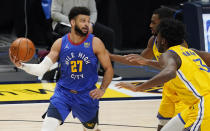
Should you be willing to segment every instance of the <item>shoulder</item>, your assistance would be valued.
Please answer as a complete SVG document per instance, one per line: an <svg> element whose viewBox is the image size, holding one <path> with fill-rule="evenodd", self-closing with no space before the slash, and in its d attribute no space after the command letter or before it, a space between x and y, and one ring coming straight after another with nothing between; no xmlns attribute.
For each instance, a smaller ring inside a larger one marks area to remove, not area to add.
<svg viewBox="0 0 210 131"><path fill-rule="evenodd" d="M156 38L156 36L152 35L149 39L149 41L154 41Z"/></svg>
<svg viewBox="0 0 210 131"><path fill-rule="evenodd" d="M62 38L60 38L56 40L53 44L51 48L51 50L54 49L52 50L56 50L60 51L61 46L62 42Z"/></svg>
<svg viewBox="0 0 210 131"><path fill-rule="evenodd" d="M102 41L102 40L97 37L93 37L93 43L92 41L94 47L95 46L104 46L103 42Z"/></svg>
<svg viewBox="0 0 210 131"><path fill-rule="evenodd" d="M94 53L101 52L99 51L105 50L105 47L102 41L102 40L97 37L93 37L93 39L92 44Z"/></svg>
<svg viewBox="0 0 210 131"><path fill-rule="evenodd" d="M194 48L189 48L192 50L197 53L199 53L199 51L198 50Z"/></svg>
<svg viewBox="0 0 210 131"><path fill-rule="evenodd" d="M152 48L154 42L156 38L153 34L149 39L148 41L148 45L147 46L151 48Z"/></svg>
<svg viewBox="0 0 210 131"><path fill-rule="evenodd" d="M167 64L169 62L170 64L170 62L175 64L178 70L180 68L182 61L180 57L176 52L172 50L169 50L167 51L160 56L160 60L163 59L161 60L167 61Z"/></svg>

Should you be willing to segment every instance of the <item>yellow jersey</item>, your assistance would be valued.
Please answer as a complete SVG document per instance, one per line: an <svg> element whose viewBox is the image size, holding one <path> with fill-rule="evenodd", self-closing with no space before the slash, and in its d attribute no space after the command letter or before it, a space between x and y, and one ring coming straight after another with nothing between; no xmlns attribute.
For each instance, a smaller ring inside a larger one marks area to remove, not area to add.
<svg viewBox="0 0 210 131"><path fill-rule="evenodd" d="M174 88L184 103L188 105L192 105L200 100L202 96L204 96L210 93L210 70L203 60L193 51L184 47L180 45L175 46L171 47L167 50L170 51L177 53L181 59L181 65L177 72L177 77L171 80L174 86Z"/></svg>
<svg viewBox="0 0 210 131"><path fill-rule="evenodd" d="M175 88L172 82L170 81L169 81L165 83L164 84L162 95L162 98L158 113L159 113L158 118L160 119L171 118L175 116L186 108L188 107L181 101L181 100L178 96L177 92L173 89ZM157 61L159 61L159 57L160 57L162 53L159 52L157 47L156 44L157 37L154 38L153 47L153 53ZM186 42L185 44L184 42L183 46L187 46Z"/></svg>
<svg viewBox="0 0 210 131"><path fill-rule="evenodd" d="M156 44L157 37L154 38L153 47L153 53L157 61L158 61L160 56L161 56L162 53L159 52L157 47Z"/></svg>
<svg viewBox="0 0 210 131"><path fill-rule="evenodd" d="M162 53L159 52L156 44L157 38L158 37L154 37L153 48L153 53L157 61L159 61L159 57L160 57ZM185 40L181 45L182 46L188 48L188 45Z"/></svg>

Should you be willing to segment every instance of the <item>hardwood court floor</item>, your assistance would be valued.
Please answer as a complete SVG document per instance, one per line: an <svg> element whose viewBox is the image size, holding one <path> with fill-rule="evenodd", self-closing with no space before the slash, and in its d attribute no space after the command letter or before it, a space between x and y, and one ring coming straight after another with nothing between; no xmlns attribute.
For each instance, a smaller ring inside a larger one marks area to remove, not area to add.
<svg viewBox="0 0 210 131"><path fill-rule="evenodd" d="M129 100L125 101L100 101L100 112L99 116L100 122L100 127L102 131L156 131L157 121L156 116L160 102L160 100ZM48 103L40 103L36 104L4 104L0 105L0 131L40 131L42 123L41 115L44 113L48 106ZM65 125L60 126L57 131L83 131L81 125L77 119L73 119L71 114L69 116L64 124Z"/></svg>

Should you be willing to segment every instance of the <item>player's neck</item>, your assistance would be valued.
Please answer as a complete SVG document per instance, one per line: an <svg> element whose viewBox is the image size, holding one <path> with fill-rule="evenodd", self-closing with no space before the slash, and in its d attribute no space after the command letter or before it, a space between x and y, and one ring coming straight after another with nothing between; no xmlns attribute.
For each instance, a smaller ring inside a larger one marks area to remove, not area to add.
<svg viewBox="0 0 210 131"><path fill-rule="evenodd" d="M85 36L78 35L75 31L73 31L69 34L70 36L70 38L72 42L76 44L81 42L87 37Z"/></svg>

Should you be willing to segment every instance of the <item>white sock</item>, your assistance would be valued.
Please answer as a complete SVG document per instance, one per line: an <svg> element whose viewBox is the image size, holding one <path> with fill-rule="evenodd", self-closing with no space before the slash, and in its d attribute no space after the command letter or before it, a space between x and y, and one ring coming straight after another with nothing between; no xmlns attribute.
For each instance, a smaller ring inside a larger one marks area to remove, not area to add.
<svg viewBox="0 0 210 131"><path fill-rule="evenodd" d="M184 128L184 124L181 120L178 115L176 116L169 121L167 123L161 130L162 131L183 131Z"/></svg>
<svg viewBox="0 0 210 131"><path fill-rule="evenodd" d="M56 131L57 127L60 125L61 121L55 118L51 117L47 117L47 114L46 116L43 123L41 131Z"/></svg>

